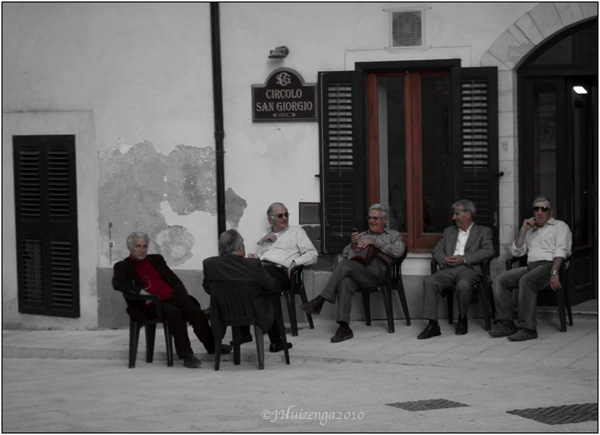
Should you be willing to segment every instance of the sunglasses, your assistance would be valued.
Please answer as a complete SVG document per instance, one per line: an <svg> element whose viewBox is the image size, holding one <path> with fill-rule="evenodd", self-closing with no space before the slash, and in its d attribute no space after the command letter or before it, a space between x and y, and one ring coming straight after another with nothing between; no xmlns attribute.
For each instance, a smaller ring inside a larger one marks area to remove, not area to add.
<svg viewBox="0 0 600 435"><path fill-rule="evenodd" d="M275 218L282 219L284 217L288 218L289 217L289 213L287 212L283 213L282 213L275 215L271 216L273 217L277 217Z"/></svg>
<svg viewBox="0 0 600 435"><path fill-rule="evenodd" d="M543 207L538 206L534 206L533 209L534 212L537 212L541 210L543 212L547 212L552 209L550 207L542 206Z"/></svg>

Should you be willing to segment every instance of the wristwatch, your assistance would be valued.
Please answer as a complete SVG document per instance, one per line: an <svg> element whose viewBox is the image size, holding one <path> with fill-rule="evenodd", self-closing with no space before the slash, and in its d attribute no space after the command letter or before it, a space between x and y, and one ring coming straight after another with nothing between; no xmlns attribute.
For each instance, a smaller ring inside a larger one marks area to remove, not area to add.
<svg viewBox="0 0 600 435"><path fill-rule="evenodd" d="M558 271L554 270L551 270L550 275L553 276L558 275Z"/></svg>

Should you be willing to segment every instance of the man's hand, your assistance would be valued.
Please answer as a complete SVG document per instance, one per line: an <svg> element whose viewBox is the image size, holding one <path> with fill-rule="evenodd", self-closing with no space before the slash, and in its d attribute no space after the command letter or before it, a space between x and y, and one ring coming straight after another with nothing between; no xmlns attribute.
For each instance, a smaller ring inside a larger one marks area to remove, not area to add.
<svg viewBox="0 0 600 435"><path fill-rule="evenodd" d="M368 246L369 245L375 245L376 241L376 239L372 238L362 238L358 243L358 247L360 248L364 248Z"/></svg>
<svg viewBox="0 0 600 435"><path fill-rule="evenodd" d="M525 219L522 226L522 230L527 231L534 227L535 225L535 219L534 217L530 217L532 218Z"/></svg>
<svg viewBox="0 0 600 435"><path fill-rule="evenodd" d="M151 294L146 291L147 290L142 289L139 294L142 295L149 295ZM153 302L152 300L146 300L145 303L147 305Z"/></svg>
<svg viewBox="0 0 600 435"><path fill-rule="evenodd" d="M277 237L273 232L266 237L265 241L271 241L269 242L274 243L277 239Z"/></svg>
<svg viewBox="0 0 600 435"><path fill-rule="evenodd" d="M352 243L358 243L361 238L361 234L357 231L354 231L351 235L351 239Z"/></svg>
<svg viewBox="0 0 600 435"><path fill-rule="evenodd" d="M453 255L445 258L444 263L452 267L455 267L461 265L465 263L464 260L463 256L459 255Z"/></svg>
<svg viewBox="0 0 600 435"><path fill-rule="evenodd" d="M553 275L550 277L549 286L555 291L562 288L559 277L558 275Z"/></svg>

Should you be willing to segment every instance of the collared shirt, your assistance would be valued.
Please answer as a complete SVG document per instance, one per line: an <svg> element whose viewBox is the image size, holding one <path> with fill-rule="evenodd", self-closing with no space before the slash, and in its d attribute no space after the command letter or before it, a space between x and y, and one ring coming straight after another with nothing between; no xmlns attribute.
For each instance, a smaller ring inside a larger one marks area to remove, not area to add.
<svg viewBox="0 0 600 435"><path fill-rule="evenodd" d="M536 226L526 232L524 244L521 248L517 248L514 240L511 249L511 253L516 257L527 255L527 259L528 263L536 261L553 261L554 258L559 257L566 258L571 254L572 234L568 226L565 222L555 219L551 217L544 226L540 228Z"/></svg>
<svg viewBox="0 0 600 435"><path fill-rule="evenodd" d="M455 248L453 255L459 255L464 256L464 253L466 245L473 223L466 229L468 230L464 231L460 228L457 227L458 231L457 240Z"/></svg>
<svg viewBox="0 0 600 435"><path fill-rule="evenodd" d="M395 258L399 258L404 254L405 246L402 240L401 235L398 231L385 228L382 233L376 234L373 233L369 230L360 233L362 238L376 238L375 246L383 253ZM350 249L350 245L347 245L343 251L344 258L348 258L348 253Z"/></svg>
<svg viewBox="0 0 600 435"><path fill-rule="evenodd" d="M266 261L279 264L288 268L292 266L292 261L296 265L310 265L316 263L318 257L318 253L310 239L302 227L298 226L288 226L280 232L276 234L277 240L273 243L265 239L273 232L268 232L261 238L257 244L257 249L254 255L262 261Z"/></svg>

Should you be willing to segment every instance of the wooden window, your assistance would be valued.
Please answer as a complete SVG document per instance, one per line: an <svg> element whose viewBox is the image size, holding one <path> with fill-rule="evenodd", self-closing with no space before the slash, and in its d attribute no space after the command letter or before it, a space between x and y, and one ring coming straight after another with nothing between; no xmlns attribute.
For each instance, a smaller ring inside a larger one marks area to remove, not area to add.
<svg viewBox="0 0 600 435"><path fill-rule="evenodd" d="M79 289L76 182L75 161L75 136L13 136L15 179L15 209L17 236L17 256L19 311L23 313L67 317L79 317Z"/></svg>
<svg viewBox="0 0 600 435"><path fill-rule="evenodd" d="M345 142L345 155L352 155L352 170L340 171L346 174L348 196L338 194L338 198L345 198L346 211L341 217L339 205L331 196L332 187L341 190L341 179L330 166L329 154L336 151L338 143L328 139L323 133L333 130L331 120L340 112L322 93L322 116L323 187L325 252L339 252L339 246L330 244L334 229L339 244L346 245L352 227L367 228L362 221L369 204L379 202L390 206L390 227L401 231L411 252L429 252L440 238L443 228L451 224L451 203L461 198L472 199L478 208L476 222L493 228L497 237L498 233L497 126L496 68L432 68L420 70L412 62L410 70L387 62L384 68L373 71L344 72L345 81L340 81L340 73L320 73L321 93L342 83L355 88L342 113L350 122L351 142ZM341 218L345 225L332 226Z"/></svg>

